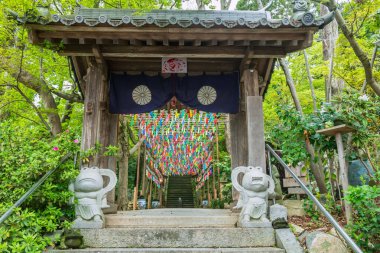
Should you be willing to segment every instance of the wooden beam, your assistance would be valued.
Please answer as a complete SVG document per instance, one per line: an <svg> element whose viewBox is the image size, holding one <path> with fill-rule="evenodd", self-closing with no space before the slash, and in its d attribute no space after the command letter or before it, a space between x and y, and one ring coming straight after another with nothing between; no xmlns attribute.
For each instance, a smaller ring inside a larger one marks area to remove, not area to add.
<svg viewBox="0 0 380 253"><path fill-rule="evenodd" d="M195 47L189 46L185 47L177 46L134 46L115 45L111 46L105 46L100 48L103 53L104 57L159 57L157 58L166 57L176 57L199 58L243 58L244 54L244 48L232 48L228 47L228 49L223 47ZM83 56L91 56L95 54L90 47L83 47L71 45L67 45L61 52L61 55L70 56L68 55Z"/></svg>
<svg viewBox="0 0 380 253"><path fill-rule="evenodd" d="M133 33L126 33L120 32L117 28L112 32L97 32L93 31L89 32L61 31L42 31L38 33L38 37L42 39L49 38L75 38L104 39L111 39L109 40L117 39L144 40L148 39L159 40L167 39L172 40L205 40L234 41L238 40L259 41L282 40L301 40L310 39L303 33L284 33L268 32L268 30L264 33L237 33L233 32L233 29L216 34L211 31L207 33L188 33L183 31L176 33L161 33L157 31L146 33L137 32Z"/></svg>
<svg viewBox="0 0 380 253"><path fill-rule="evenodd" d="M297 33L301 34L310 31L316 32L320 29L317 27L305 27L296 29L291 27L287 28L280 28L276 29L270 28L260 28L256 29L246 28L236 28L232 29L228 28L204 28L194 27L185 29L181 28L169 27L161 28L152 26L148 27L139 27L127 26L123 27L121 26L116 29L114 27L106 26L102 26L92 27L85 25L66 26L64 25L52 25L30 24L25 25L33 30L48 31L58 31L65 32L69 31L82 32L111 32L116 33L118 32L125 33L189 33L248 33L252 34L256 33L258 34L271 32L279 34L288 33Z"/></svg>
<svg viewBox="0 0 380 253"><path fill-rule="evenodd" d="M224 47L219 46L217 47L206 47L202 46L198 47L190 46L139 46L117 45L104 45L99 47L104 57L129 57L138 58L142 57L147 58L176 57L199 58L245 58L245 47L234 47L230 46ZM90 46L88 45L67 45L62 49L60 50L60 54L64 56L92 56L94 55ZM286 54L283 48L263 48L255 47L255 53L252 58L277 58L284 57Z"/></svg>
<svg viewBox="0 0 380 253"><path fill-rule="evenodd" d="M110 71L136 71L141 72L146 71L161 72L161 63L155 62L141 62L143 63L135 62L128 62L108 61L108 67ZM188 72L229 72L238 71L239 64L229 62L225 62L222 64L215 64L211 63L209 64L205 63L193 62L188 62Z"/></svg>

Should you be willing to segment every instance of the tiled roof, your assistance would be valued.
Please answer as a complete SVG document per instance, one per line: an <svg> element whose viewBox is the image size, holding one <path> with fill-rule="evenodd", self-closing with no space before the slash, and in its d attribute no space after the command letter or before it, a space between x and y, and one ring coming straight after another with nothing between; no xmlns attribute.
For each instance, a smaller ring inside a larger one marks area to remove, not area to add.
<svg viewBox="0 0 380 253"><path fill-rule="evenodd" d="M223 26L227 28L232 28L236 27L245 28L253 28L260 27L264 28L295 27L317 27L322 28L333 19L334 13L329 13L321 17L316 17L312 12L305 12L289 18L277 19L272 19L270 13L264 10L256 11L218 11L184 10L154 10L147 12L138 12L134 10L120 9L102 9L78 8L73 15L49 15L45 17L30 19L26 19L26 23L33 23L48 24L61 23L68 26L78 24L85 24L89 26L106 25L116 27L126 25L132 25L136 27L140 27L148 25L155 25L159 27L175 26L184 28L196 26L202 26L206 28L210 28L216 26Z"/></svg>

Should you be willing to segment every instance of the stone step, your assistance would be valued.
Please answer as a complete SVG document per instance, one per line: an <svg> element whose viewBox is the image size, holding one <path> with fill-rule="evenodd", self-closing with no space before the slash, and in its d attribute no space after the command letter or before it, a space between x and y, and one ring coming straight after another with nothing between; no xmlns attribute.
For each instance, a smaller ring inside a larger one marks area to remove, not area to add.
<svg viewBox="0 0 380 253"><path fill-rule="evenodd" d="M63 250L49 250L46 252L57 253L76 253L74 252L83 253L183 253L242 253L285 253L285 250L277 248L269 247L261 247L259 248L133 248L112 248L108 249L96 248L81 249Z"/></svg>
<svg viewBox="0 0 380 253"><path fill-rule="evenodd" d="M261 247L275 247L275 240L274 229L271 227L262 227L258 228L152 228L116 228L94 229L80 229L83 236L85 245L91 248L196 248L200 246L204 248L238 248Z"/></svg>
<svg viewBox="0 0 380 253"><path fill-rule="evenodd" d="M121 211L116 214L107 214L105 217L107 228L129 228L134 227L149 228L153 228L157 227L162 228L183 228L187 227L192 228L204 228L221 227L234 228L238 218L238 213L233 213L228 210L218 209L204 209L182 208L181 209L175 208L173 209L167 208L165 209L155 209L132 211Z"/></svg>
<svg viewBox="0 0 380 253"><path fill-rule="evenodd" d="M193 197L192 196L188 196L188 197L180 195L181 196L173 197L168 197L167 200L169 200L178 201L180 197L182 200L183 201L193 201Z"/></svg>

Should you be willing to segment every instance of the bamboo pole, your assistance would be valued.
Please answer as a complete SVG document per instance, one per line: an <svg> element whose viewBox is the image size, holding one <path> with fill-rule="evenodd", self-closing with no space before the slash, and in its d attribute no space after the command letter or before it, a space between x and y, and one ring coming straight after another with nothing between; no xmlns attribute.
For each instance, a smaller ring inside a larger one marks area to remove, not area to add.
<svg viewBox="0 0 380 253"><path fill-rule="evenodd" d="M208 203L208 207L212 206L211 205L211 199L210 186L210 182L208 178L207 183L207 191Z"/></svg>
<svg viewBox="0 0 380 253"><path fill-rule="evenodd" d="M152 193L153 180L151 180L150 183L149 188L148 201L147 208L150 209L151 209L151 205Z"/></svg>
<svg viewBox="0 0 380 253"><path fill-rule="evenodd" d="M218 127L217 125L216 132L216 156L217 166L218 178L218 182L219 198L221 201L222 197L222 191L220 182L220 178L221 174L220 175L219 158L219 142L218 131Z"/></svg>
<svg viewBox="0 0 380 253"><path fill-rule="evenodd" d="M213 166L212 175L212 185L213 199L217 199L216 183L216 177L215 179L216 175L215 166Z"/></svg>
<svg viewBox="0 0 380 253"><path fill-rule="evenodd" d="M134 197L133 206L133 210L136 210L137 208L138 188L139 190L139 181L140 161L140 154L141 150L139 145L138 151L137 164L136 178L136 182L134 190Z"/></svg>
<svg viewBox="0 0 380 253"><path fill-rule="evenodd" d="M144 148L143 163L143 167L142 184L142 194L145 198L146 196L146 179L147 181L146 172L146 151Z"/></svg>

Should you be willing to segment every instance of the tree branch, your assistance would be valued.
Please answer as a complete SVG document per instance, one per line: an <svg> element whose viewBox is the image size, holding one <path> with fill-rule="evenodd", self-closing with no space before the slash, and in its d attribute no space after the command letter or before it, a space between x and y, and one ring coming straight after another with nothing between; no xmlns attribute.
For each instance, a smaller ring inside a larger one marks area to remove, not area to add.
<svg viewBox="0 0 380 253"><path fill-rule="evenodd" d="M27 102L24 100L16 99L18 100L13 100L6 103L1 106L0 105L0 110L10 104L16 102Z"/></svg>
<svg viewBox="0 0 380 253"><path fill-rule="evenodd" d="M14 87L14 89L16 89L26 101L30 104L37 114L41 121L49 131L50 132L52 133L51 129L48 123L46 122L41 113L34 103L25 95L19 87Z"/></svg>
<svg viewBox="0 0 380 253"><path fill-rule="evenodd" d="M38 125L40 125L42 124L34 120L20 114L14 111L10 110L9 112L14 114L22 118L29 120L29 121L33 122Z"/></svg>
<svg viewBox="0 0 380 253"><path fill-rule="evenodd" d="M342 32L350 44L355 54L360 61L364 69L367 83L378 96L380 96L380 88L377 83L373 75L373 70L372 72L371 64L369 59L365 53L361 48L355 38L353 33L349 31L345 21L340 11L337 7L336 0L331 0L328 2L321 2L328 7L330 11L335 11L335 18ZM322 1L317 1L320 2Z"/></svg>
<svg viewBox="0 0 380 253"><path fill-rule="evenodd" d="M60 97L71 102L83 103L84 102L82 98L77 94L73 93L74 94L70 94L58 91L59 90L50 89L51 92L59 97Z"/></svg>

